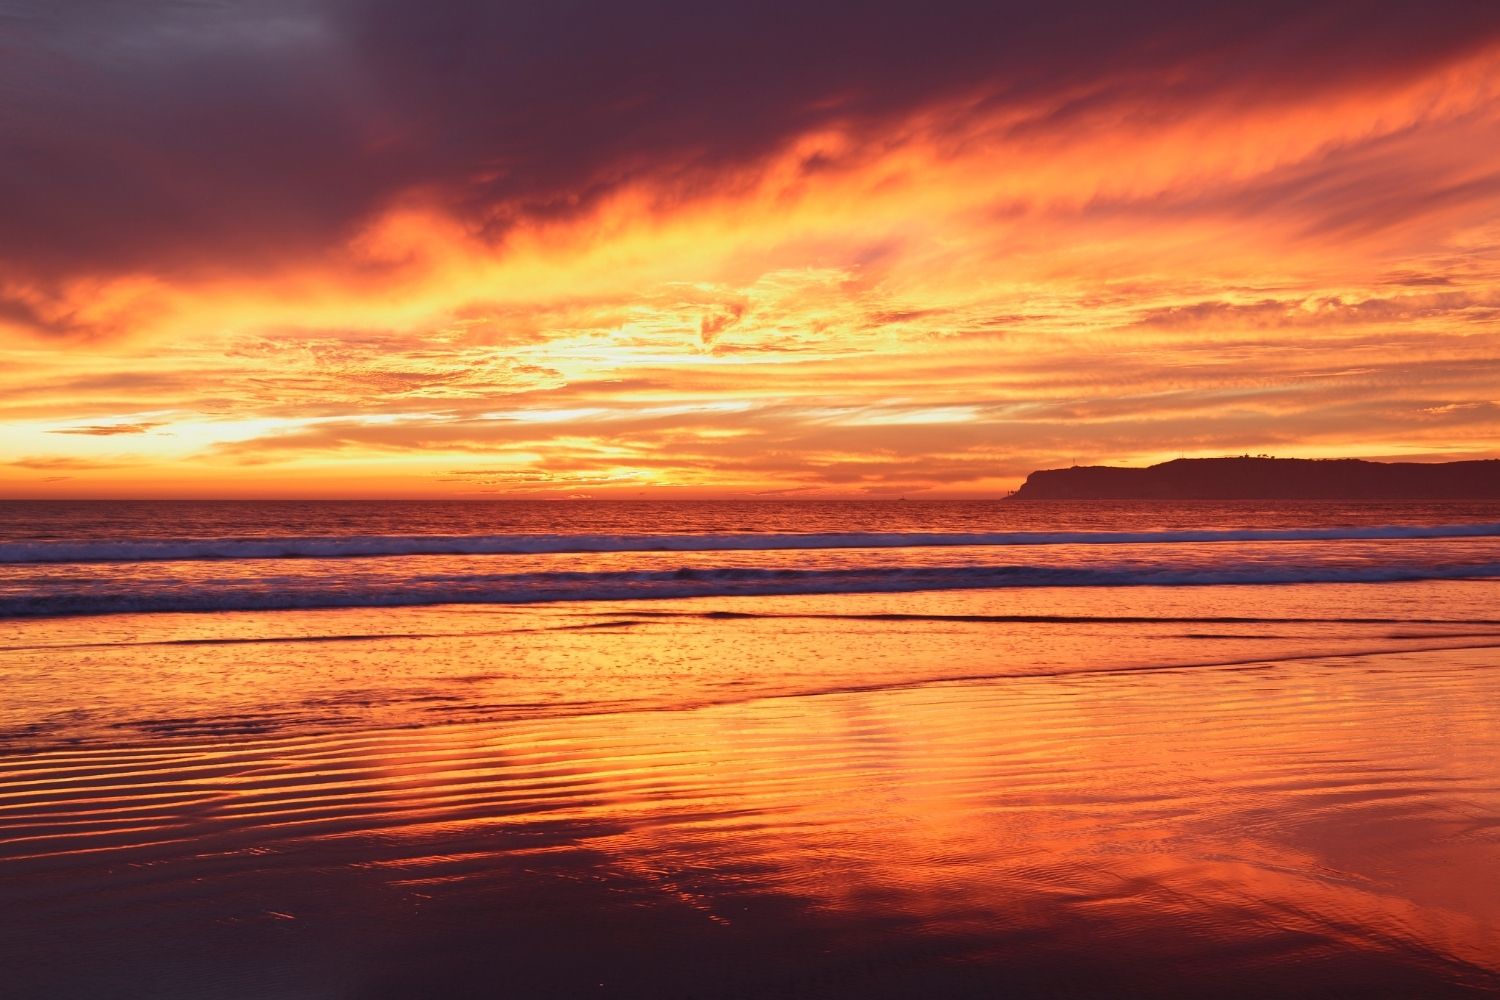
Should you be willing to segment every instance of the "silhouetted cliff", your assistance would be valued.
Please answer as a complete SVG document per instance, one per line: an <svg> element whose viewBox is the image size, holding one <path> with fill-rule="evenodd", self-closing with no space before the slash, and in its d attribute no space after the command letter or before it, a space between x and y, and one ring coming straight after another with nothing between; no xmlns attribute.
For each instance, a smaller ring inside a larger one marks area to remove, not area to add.
<svg viewBox="0 0 1500 1000"><path fill-rule="evenodd" d="M1443 463L1380 463L1354 459L1316 460L1246 458L1181 459L1145 468L1077 467L1033 472L1013 498L1028 500L1105 500L1128 499L1205 500L1271 499L1326 500L1500 499L1500 459Z"/></svg>

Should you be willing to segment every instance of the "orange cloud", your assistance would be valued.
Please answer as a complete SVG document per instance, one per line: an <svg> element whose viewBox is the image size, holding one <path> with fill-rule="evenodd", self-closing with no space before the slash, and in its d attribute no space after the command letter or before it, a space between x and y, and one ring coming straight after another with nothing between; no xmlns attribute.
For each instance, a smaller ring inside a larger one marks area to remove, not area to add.
<svg viewBox="0 0 1500 1000"><path fill-rule="evenodd" d="M1500 314L1499 19L1469 4L1411 34L1314 5L1252 25L1236 14L1146 15L1125 26L1110 5L1088 5L1088 24L1124 33L1118 46L1041 17L1000 53L920 23L952 65L907 60L900 30L867 13L845 67L791 63L783 86L721 80L724 106L626 74L617 88L547 93L557 119L480 106L405 62L389 31L315 6L283 24L291 50L320 52L340 38L346 58L309 71L307 107L263 75L284 57L237 8L169 16L227 18L228 35L151 35L173 49L151 64L92 64L62 28L44 42L97 75L131 72L111 101L156 140L131 140L69 103L68 81L44 76L25 126L36 161L100 143L123 169L120 192L96 190L84 166L25 178L37 203L57 209L50 231L29 207L0 246L0 357L13 382L1 402L0 489L15 495L249 492L365 493L456 496L480 490L999 494L1036 466L1248 451L1316 455L1500 455L1494 324ZM263 141L327 133L338 143L251 151L226 133L168 138L155 115L199 113L196 95L147 108L132 90L217 54L226 67L207 76ZM285 180L281 189L247 166L211 173L218 158L244 155ZM875 53L894 59L891 81L876 73Z"/></svg>

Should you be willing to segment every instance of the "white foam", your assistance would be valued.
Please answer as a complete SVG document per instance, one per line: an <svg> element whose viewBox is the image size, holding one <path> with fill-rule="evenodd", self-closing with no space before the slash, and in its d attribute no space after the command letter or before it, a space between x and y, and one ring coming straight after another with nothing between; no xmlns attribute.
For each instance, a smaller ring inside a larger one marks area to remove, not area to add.
<svg viewBox="0 0 1500 1000"><path fill-rule="evenodd" d="M603 552L696 552L978 546L1085 545L1459 538L1468 537L1500 537L1500 523L1435 525L1381 525L1314 528L1139 531L1135 532L835 533L780 533L575 535L571 534L310 536L68 541L23 541L0 543L0 564L392 557L415 555L522 555Z"/></svg>
<svg viewBox="0 0 1500 1000"><path fill-rule="evenodd" d="M1079 568L999 565L903 567L874 566L833 569L689 568L673 571L573 572L426 577L395 585L342 580L337 586L316 578L294 585L284 580L276 587L266 587L263 580L223 581L211 590L179 581L141 581L73 590L55 590L0 598L0 618L22 616L409 606L448 604L517 604L556 601L634 600L695 597L897 592L1023 587L1192 586L1350 583L1500 578L1500 562L1453 564L1435 562L1398 565L1311 564L1234 564L1209 567L1176 565Z"/></svg>

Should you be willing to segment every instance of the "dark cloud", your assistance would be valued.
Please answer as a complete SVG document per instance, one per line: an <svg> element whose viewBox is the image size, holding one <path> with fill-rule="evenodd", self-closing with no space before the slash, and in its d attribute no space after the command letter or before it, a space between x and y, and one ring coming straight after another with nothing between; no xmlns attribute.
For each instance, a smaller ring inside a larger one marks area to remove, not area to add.
<svg viewBox="0 0 1500 1000"><path fill-rule="evenodd" d="M718 335L741 320L747 307L745 303L730 303L705 313L701 318L699 328L701 342L705 346L711 346Z"/></svg>
<svg viewBox="0 0 1500 1000"><path fill-rule="evenodd" d="M7 321L15 325L34 330L40 333L51 335L62 335L75 332L75 325L64 320L44 316L30 303L17 298L10 298L0 295L0 320Z"/></svg>
<svg viewBox="0 0 1500 1000"><path fill-rule="evenodd" d="M1222 326L1248 329L1325 326L1347 327L1368 323L1393 324L1439 319L1467 319L1475 315L1487 321L1500 301L1492 292L1454 291L1422 294L1410 294L1396 298L1378 297L1356 300L1336 296L1281 299L1267 298L1252 302L1232 302L1221 300L1204 300L1181 305L1148 308L1140 312L1135 328L1188 329L1205 326Z"/></svg>
<svg viewBox="0 0 1500 1000"><path fill-rule="evenodd" d="M9 466L31 470L48 471L62 471L66 470L89 471L116 468L122 466L120 462L56 456L31 456L13 460L5 463Z"/></svg>
<svg viewBox="0 0 1500 1000"><path fill-rule="evenodd" d="M1398 79L1496 40L1500 7L1489 0L1321 0L1214 6L1197 0L949 3L688 2L503 4L476 0L270 0L210 2L33 0L0 11L0 268L37 294L0 305L9 320L45 332L68 333L68 318L50 318L36 305L65 278L135 271L165 276L256 273L286 267L336 246L395 199L418 193L441 204L474 232L499 237L519 220L564 217L589 207L624 183L649 181L663 198L690 198L717 186L808 129L835 125L868 137L913 111L945 101L1018 112L1018 133L1070 129L1125 108L1136 122L1174 115L1186 102L1272 102L1376 79ZM838 166L834 154L810 155L808 173ZM1432 194L1454 204L1474 195L1467 187Z"/></svg>
<svg viewBox="0 0 1500 1000"><path fill-rule="evenodd" d="M111 436L125 434L136 434L145 433L157 427L163 426L163 422L140 422L132 423L89 425L58 429L51 433L96 436Z"/></svg>

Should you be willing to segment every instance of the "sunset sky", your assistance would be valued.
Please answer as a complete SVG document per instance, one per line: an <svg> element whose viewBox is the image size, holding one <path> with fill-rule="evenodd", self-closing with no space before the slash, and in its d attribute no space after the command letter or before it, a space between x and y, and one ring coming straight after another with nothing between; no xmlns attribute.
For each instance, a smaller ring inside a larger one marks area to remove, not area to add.
<svg viewBox="0 0 1500 1000"><path fill-rule="evenodd" d="M102 2L40 0L0 6L0 492L9 497L246 496L1000 496L1035 468L1246 453L1426 460L1500 457L1500 2L1293 2L836 3Z"/></svg>

